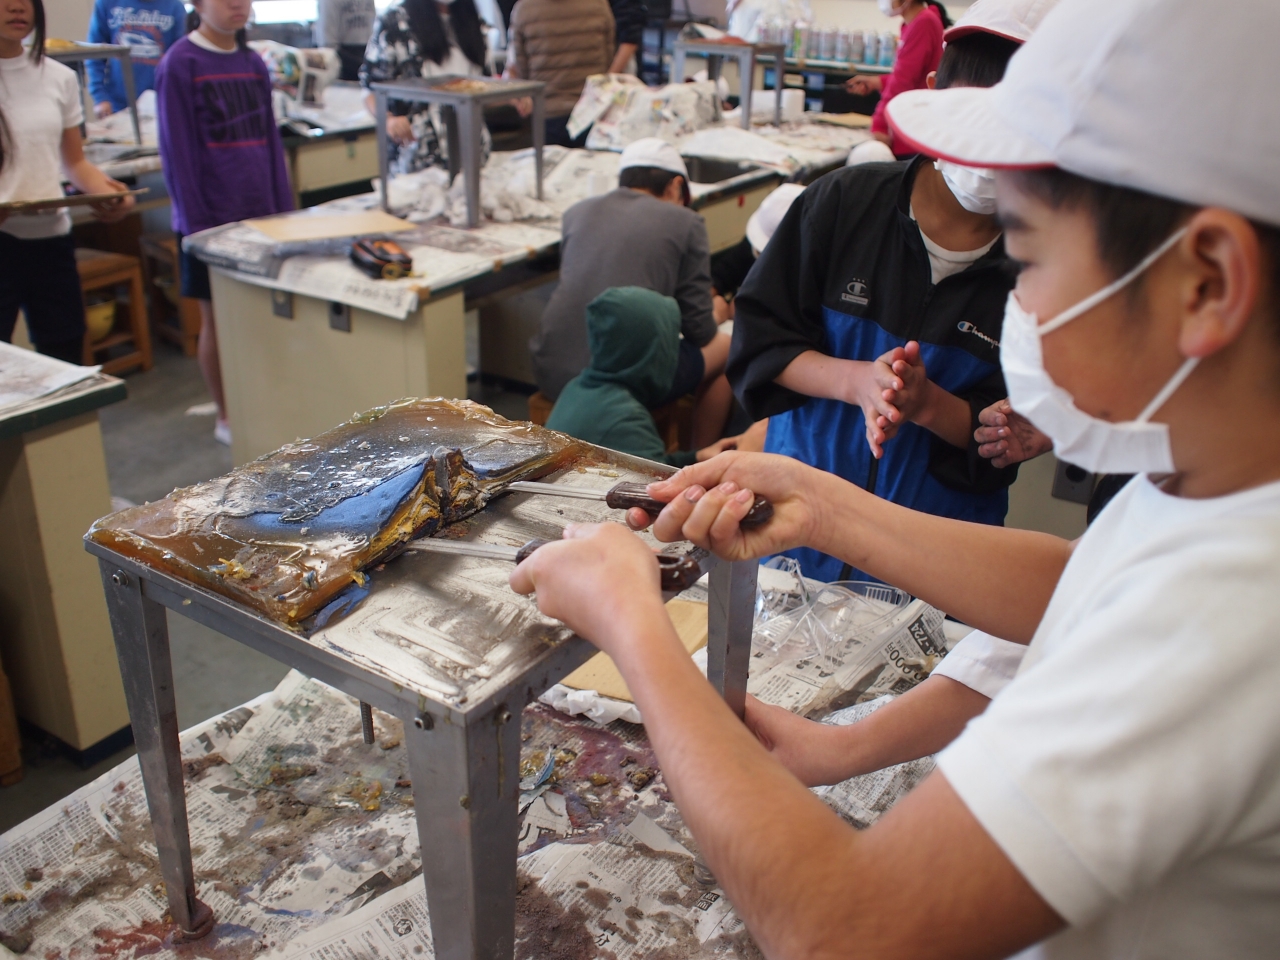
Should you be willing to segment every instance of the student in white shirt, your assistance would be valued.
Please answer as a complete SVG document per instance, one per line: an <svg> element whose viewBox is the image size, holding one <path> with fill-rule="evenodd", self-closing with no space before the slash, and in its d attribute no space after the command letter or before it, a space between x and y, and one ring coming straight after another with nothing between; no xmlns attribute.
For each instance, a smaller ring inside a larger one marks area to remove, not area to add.
<svg viewBox="0 0 1280 960"><path fill-rule="evenodd" d="M126 186L108 177L84 158L80 126L84 116L79 85L72 70L44 56L44 12L42 0L0 0L0 202L45 200L63 197L62 175L84 194L125 192ZM71 219L65 207L14 216L0 209L0 340L10 342L20 308L24 313L32 342L40 352L74 363L81 363L85 328L83 306L71 235ZM132 196L93 205L93 214L103 221L115 221L133 208Z"/></svg>
<svg viewBox="0 0 1280 960"><path fill-rule="evenodd" d="M787 458L726 452L649 488L668 504L653 529L662 541L690 540L736 561L804 543L834 554L994 635L1030 644L1016 676L938 757L938 770L868 831L854 832L818 801L721 702L691 664L664 613L651 551L619 526L575 527L514 570L511 585L612 655L640 707L667 781L709 865L767 957L806 957L1275 958L1280 938L1280 382L1280 102L1237 93L1280 81L1268 44L1280 29L1280 7L1270 0L1240 0L1229 17L1195 0L1062 0L1014 59L997 87L907 92L889 107L896 136L932 155L996 170L998 204L1010 255L1023 266L1003 324L1001 359L1013 406L1052 439L1062 456L1092 471L1137 473L1075 545L1047 535L918 515ZM1229 122L1230 137L1182 137L1186 112ZM772 521L747 531L738 526L756 493L774 501ZM1192 65L1202 49L1230 50L1210 84Z"/></svg>

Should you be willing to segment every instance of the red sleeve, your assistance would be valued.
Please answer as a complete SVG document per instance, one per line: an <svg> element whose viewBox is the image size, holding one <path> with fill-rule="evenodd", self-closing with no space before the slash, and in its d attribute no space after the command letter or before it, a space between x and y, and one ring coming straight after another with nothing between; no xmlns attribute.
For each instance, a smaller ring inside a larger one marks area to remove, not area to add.
<svg viewBox="0 0 1280 960"><path fill-rule="evenodd" d="M880 100L873 115L872 132L889 133L885 109L891 98L905 91L925 88L927 75L938 68L943 48L943 26L936 11L931 4L909 24L904 25L899 48L892 72L884 78Z"/></svg>

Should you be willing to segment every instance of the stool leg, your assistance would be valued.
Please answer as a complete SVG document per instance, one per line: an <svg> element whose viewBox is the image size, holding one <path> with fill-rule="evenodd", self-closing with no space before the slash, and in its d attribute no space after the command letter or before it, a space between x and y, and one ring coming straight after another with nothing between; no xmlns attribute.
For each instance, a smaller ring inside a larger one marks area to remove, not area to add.
<svg viewBox="0 0 1280 960"><path fill-rule="evenodd" d="M520 712L501 706L486 716L467 719L467 725L432 721L429 716L406 722L405 727L434 949L437 960L511 960L514 948L520 740Z"/></svg>
<svg viewBox="0 0 1280 960"><path fill-rule="evenodd" d="M179 939L197 939L211 932L215 920L209 907L197 899L189 833L165 607L143 596L139 580L105 560L99 562L116 648L170 912L179 929Z"/></svg>
<svg viewBox="0 0 1280 960"><path fill-rule="evenodd" d="M134 346L141 356L141 370L146 371L152 369L153 361L150 334L144 302L144 290L141 269L135 268L130 279L130 297L131 327L134 339Z"/></svg>

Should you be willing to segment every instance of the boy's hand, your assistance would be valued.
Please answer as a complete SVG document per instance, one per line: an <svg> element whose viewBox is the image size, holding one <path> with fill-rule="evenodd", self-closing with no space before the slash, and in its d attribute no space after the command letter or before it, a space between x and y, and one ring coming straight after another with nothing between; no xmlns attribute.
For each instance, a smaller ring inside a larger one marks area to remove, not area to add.
<svg viewBox="0 0 1280 960"><path fill-rule="evenodd" d="M701 462L728 450L738 450L746 452L763 452L767 429L768 420L766 418L755 423L741 434L731 437L724 438L696 452L697 462Z"/></svg>
<svg viewBox="0 0 1280 960"><path fill-rule="evenodd" d="M108 101L96 102L94 108L94 112L97 119L101 120L111 115L115 112L112 104Z"/></svg>
<svg viewBox="0 0 1280 960"><path fill-rule="evenodd" d="M895 392L890 401L902 413L903 421L918 421L926 411L931 398L932 383L928 380L918 341L910 341L903 347L893 349L880 358L903 383L903 387Z"/></svg>
<svg viewBox="0 0 1280 960"><path fill-rule="evenodd" d="M860 406L863 411L868 445L876 459L883 457L883 445L896 431L897 425L903 421L903 415L892 399L904 386L903 381L894 372L890 365L882 358L873 362L861 361L850 361L853 372L846 385L845 402Z"/></svg>
<svg viewBox="0 0 1280 960"><path fill-rule="evenodd" d="M998 401L981 411L979 415L980 426L974 433L979 455L992 461L993 466L1001 468L1028 460L1052 450L1052 441L1032 425L1027 419L1015 413L1007 399Z"/></svg>
<svg viewBox="0 0 1280 960"><path fill-rule="evenodd" d="M547 616L561 621L572 630L612 655L611 642L617 640L619 623L642 623L666 616L663 605L658 564L650 547L619 523L596 524L571 524L565 528L562 541L539 548L510 574L509 583L514 591L525 595L536 591L539 610Z"/></svg>
<svg viewBox="0 0 1280 960"><path fill-rule="evenodd" d="M780 707L766 704L749 694L746 699L744 722L769 753L808 787L838 782L844 778L839 768L840 752L838 738L832 734L841 728L810 721Z"/></svg>
<svg viewBox="0 0 1280 960"><path fill-rule="evenodd" d="M812 545L816 532L824 527L820 515L824 504L817 488L828 475L791 458L777 455L727 452L709 460L684 468L665 480L649 484L649 495L668 504L653 524L654 535L663 543L687 539L731 561L760 557L797 546ZM744 530L738 525L751 507L756 494L771 500L774 511L772 518L763 525ZM649 525L649 517L640 509L629 510L626 521L635 529Z"/></svg>

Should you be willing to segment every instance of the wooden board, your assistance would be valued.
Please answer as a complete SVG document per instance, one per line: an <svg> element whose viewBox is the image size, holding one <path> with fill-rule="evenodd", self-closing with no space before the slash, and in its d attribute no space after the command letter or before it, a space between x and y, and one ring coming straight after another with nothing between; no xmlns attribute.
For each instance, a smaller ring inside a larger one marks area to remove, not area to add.
<svg viewBox="0 0 1280 960"><path fill-rule="evenodd" d="M337 214L280 216L257 219L246 221L255 228L277 242L329 239L372 234L406 231L414 228L415 224L379 210L371 210Z"/></svg>
<svg viewBox="0 0 1280 960"><path fill-rule="evenodd" d="M21 214L72 206L83 206L126 196L137 196L149 192L149 187L134 190L94 194L78 194L60 197L28 201L12 201L0 203L0 210Z"/></svg>
<svg viewBox="0 0 1280 960"><path fill-rule="evenodd" d="M849 113L813 113L808 115L811 120L834 125L857 129L870 128L873 118L869 115L851 112Z"/></svg>
<svg viewBox="0 0 1280 960"><path fill-rule="evenodd" d="M561 682L568 687L581 690L594 690L601 695L629 702L634 702L630 692L611 658L606 653L598 653ZM708 605L704 603L675 599L666 604L668 613L686 649L691 654L706 645L708 636Z"/></svg>

